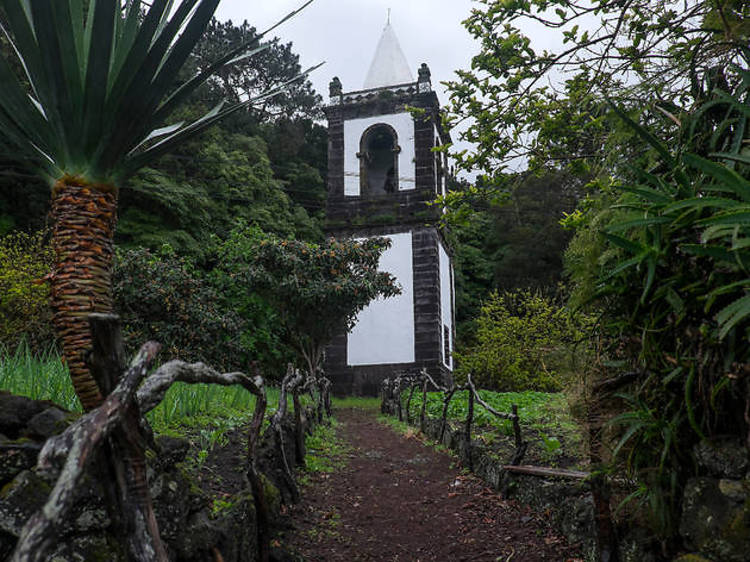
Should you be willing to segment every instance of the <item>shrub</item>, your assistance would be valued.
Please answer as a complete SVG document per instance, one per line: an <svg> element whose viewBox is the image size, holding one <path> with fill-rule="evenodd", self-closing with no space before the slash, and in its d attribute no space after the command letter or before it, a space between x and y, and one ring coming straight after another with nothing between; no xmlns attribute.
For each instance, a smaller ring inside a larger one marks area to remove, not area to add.
<svg viewBox="0 0 750 562"><path fill-rule="evenodd" d="M742 83L733 94L717 91L708 102L679 116L677 135L663 142L619 108L612 107L651 149L646 155L660 162L647 170L633 165L632 176L616 182L604 201L585 212L578 231L579 248L589 248L590 260L576 262L571 280L588 292L602 311L600 377L616 383L620 412L608 426L617 438L603 444L612 449L614 469L624 471L640 485L633 496L648 506L653 526L663 540L677 538L683 489L688 479L698 474L692 452L699 441L727 435L746 441L749 429L747 414L748 370L750 359L750 225L750 160L748 152L747 100L750 95L750 71L740 70ZM613 399L600 396L593 413L613 413Z"/></svg>
<svg viewBox="0 0 750 562"><path fill-rule="evenodd" d="M0 238L0 344L7 349L16 349L21 341L25 340L32 350L48 349L54 341L51 323L52 314L49 305L49 287L42 279L50 272L53 259L53 252L42 233L27 234L22 232L15 232Z"/></svg>
<svg viewBox="0 0 750 562"><path fill-rule="evenodd" d="M538 292L521 290L504 294L492 293L482 307L474 342L465 348L455 351L458 364L456 374L457 380L465 380L467 374L471 373L473 381L481 387L505 392L530 390L547 391L556 391L561 389L565 379L575 369L576 354L584 350L576 349L577 342L583 339L585 326L591 321L582 314L573 315L565 308L555 303L553 299Z"/></svg>
<svg viewBox="0 0 750 562"><path fill-rule="evenodd" d="M113 282L116 310L121 315L126 345L133 351L147 340L155 340L163 344L163 352L169 358L179 358L188 361L203 361L218 369L246 368L248 359L244 355L239 341L244 325L240 316L222 306L223 300L219 292L206 281L198 270L188 260L176 256L168 249L159 254L143 249L122 251L118 249Z"/></svg>

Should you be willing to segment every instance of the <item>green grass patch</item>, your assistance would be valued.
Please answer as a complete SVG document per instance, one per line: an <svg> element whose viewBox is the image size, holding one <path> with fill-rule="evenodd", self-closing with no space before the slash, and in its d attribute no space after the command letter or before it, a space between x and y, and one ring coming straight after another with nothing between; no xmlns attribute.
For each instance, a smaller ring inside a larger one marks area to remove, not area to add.
<svg viewBox="0 0 750 562"><path fill-rule="evenodd" d="M562 393L547 393L532 391L503 393L481 390L479 394L485 402L499 412L511 413L513 404L517 405L523 437L529 442L525 463L572 467L581 467L585 465L585 438L583 430L570 413L567 397ZM503 461L509 460L515 449L512 424L509 420L498 419L475 402L472 436L489 446L489 454ZM447 418L453 428L461 427L465 422L468 411L468 390L455 393L449 407ZM427 393L426 413L429 418L438 419L442 418L443 393ZM422 394L415 392L410 405L411 420L418 422L422 404ZM402 433L407 426L393 417L385 417L383 421ZM402 395L402 403L405 408L408 391Z"/></svg>
<svg viewBox="0 0 750 562"><path fill-rule="evenodd" d="M349 448L345 441L339 437L338 432L340 424L335 418L330 418L330 424L320 424L315 426L312 434L306 438L306 463L305 472L309 474L314 473L332 473L346 467ZM308 482L307 476L302 476L303 484Z"/></svg>
<svg viewBox="0 0 750 562"><path fill-rule="evenodd" d="M397 417L393 417L388 415L382 414L378 416L378 421L388 426L396 432L400 434L404 434L408 431L414 431L413 427L409 425L405 422L399 421Z"/></svg>
<svg viewBox="0 0 750 562"><path fill-rule="evenodd" d="M217 385L176 383L170 388L161 404L146 416L157 434L183 436L188 432L200 431L207 434L202 440L214 444L220 439L219 435L247 421L252 415L255 405L255 398L250 392L238 386L226 387ZM21 344L13 353L0 349L0 389L37 400L49 400L71 411L81 412L81 406L75 394L67 369L57 351L53 349L39 355L32 354L26 345ZM270 386L267 390L268 405L267 418L278 408L279 390ZM308 400L304 396L300 398L304 404ZM288 401L291 410L291 396Z"/></svg>
<svg viewBox="0 0 750 562"><path fill-rule="evenodd" d="M335 397L332 398L332 404L333 408L346 409L379 410L381 403L380 397L351 397L343 397L339 398Z"/></svg>
<svg viewBox="0 0 750 562"><path fill-rule="evenodd" d="M499 412L511 412L513 404L517 405L519 417L522 425L536 429L542 432L555 431L562 429L572 430L578 427L570 416L566 396L561 393L547 393L532 391L503 393L481 390L479 394L485 402ZM475 402L474 411L474 423L478 426L494 427L507 435L513 434L511 421L498 419ZM465 421L468 411L468 390L455 393L448 410L448 419ZM443 393L431 392L427 394L427 416L441 419L443 406ZM412 419L418 419L422 404L422 393L415 392L411 401L410 410ZM408 397L408 391L402 395L404 406Z"/></svg>
<svg viewBox="0 0 750 562"><path fill-rule="evenodd" d="M0 348L0 389L37 400L50 400L68 410L78 412L82 411L80 403L74 391L67 368L54 348L37 355L32 354L26 344L22 343L13 351Z"/></svg>

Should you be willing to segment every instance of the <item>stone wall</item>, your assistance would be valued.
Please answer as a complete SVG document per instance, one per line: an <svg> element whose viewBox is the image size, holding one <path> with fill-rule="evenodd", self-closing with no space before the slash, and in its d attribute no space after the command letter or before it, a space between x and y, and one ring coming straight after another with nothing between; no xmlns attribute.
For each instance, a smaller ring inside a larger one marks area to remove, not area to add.
<svg viewBox="0 0 750 562"><path fill-rule="evenodd" d="M257 533L255 508L252 494L248 490L222 499L221 508L217 510L212 498L200 489L184 464L189 448L188 441L162 436L156 440L160 454L149 454L148 480L161 535L171 560L187 562L213 560L218 551L225 562L251 562L257 559ZM54 481L35 469L37 457L46 438L62 431L77 415L62 411L51 402L40 402L0 392L0 561L10 557L22 528L28 518L45 503ZM60 535L60 540L50 559L119 562L127 559L111 530L111 523L103 499L103 493L95 477L89 477L79 494L70 516ZM267 474L265 488L273 518L278 519L283 494L286 498L289 492L277 484L283 480L278 473L278 451L269 444L271 435L265 434L261 443L259 465ZM283 425L288 459L294 460L294 430L291 422ZM307 413L305 424L314 417Z"/></svg>

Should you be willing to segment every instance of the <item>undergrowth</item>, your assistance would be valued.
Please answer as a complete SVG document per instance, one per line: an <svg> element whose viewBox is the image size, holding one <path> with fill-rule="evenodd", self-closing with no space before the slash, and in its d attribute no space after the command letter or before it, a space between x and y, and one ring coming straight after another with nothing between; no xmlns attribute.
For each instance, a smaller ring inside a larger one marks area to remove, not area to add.
<svg viewBox="0 0 750 562"><path fill-rule="evenodd" d="M522 426L529 427L545 433L578 431L578 426L570 415L566 396L561 393L546 393L533 391L504 393L480 390L479 394L485 402L499 412L510 413L514 404L518 406L518 413ZM474 412L474 424L478 427L493 427L508 435L514 434L510 420L500 420L475 403ZM468 391L455 392L449 406L447 417L452 420L465 420L468 412ZM443 392L428 392L427 397L426 416L433 418L442 418ZM410 409L412 419L419 419L422 403L422 392L415 392L412 398ZM408 390L402 396L402 403L405 404L408 397Z"/></svg>
<svg viewBox="0 0 750 562"><path fill-rule="evenodd" d="M380 408L380 399L376 397L362 397L350 396L348 397L333 397L332 402L332 407L339 409L351 409L376 410Z"/></svg>
<svg viewBox="0 0 750 562"><path fill-rule="evenodd" d="M310 482L309 477L315 473L329 474L342 469L346 466L349 447L338 434L339 422L334 418L329 418L330 424L319 424L314 427L313 433L306 438L306 450L304 474L301 479L302 483L306 486Z"/></svg>
<svg viewBox="0 0 750 562"><path fill-rule="evenodd" d="M200 428L212 434L236 427L251 418L255 405L255 397L248 391L238 386L226 387L215 385L177 383L170 388L161 404L146 416L156 433L177 436L184 435L185 431L192 428ZM24 344L11 353L0 349L0 389L37 400L49 400L70 411L81 412L81 407L73 389L67 369L56 350L52 349L40 355L34 356ZM268 404L267 418L278 406L279 390L270 386L267 390ZM206 440L215 441L217 437L210 437Z"/></svg>

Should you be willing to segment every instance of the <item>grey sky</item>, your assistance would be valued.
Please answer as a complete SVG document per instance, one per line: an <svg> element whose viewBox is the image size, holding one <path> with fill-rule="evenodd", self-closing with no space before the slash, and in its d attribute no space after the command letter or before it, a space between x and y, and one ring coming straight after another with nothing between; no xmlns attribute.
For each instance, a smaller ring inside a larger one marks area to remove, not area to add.
<svg viewBox="0 0 750 562"><path fill-rule="evenodd" d="M346 92L361 89L376 46L386 22L388 8L391 8L391 21L416 80L416 70L423 61L431 67L434 88L438 90L442 105L448 101L439 82L453 78L455 69L467 67L478 48L460 23L469 15L473 1L468 0L317 0L303 12L274 32L284 42L292 41L294 51L300 55L302 64L306 67L326 60L326 65L316 71L311 79L316 89L327 100L328 84L333 75L340 78ZM265 29L301 4L303 0L222 0L217 11L217 18L223 21L231 19L235 24L246 20L259 29Z"/></svg>

